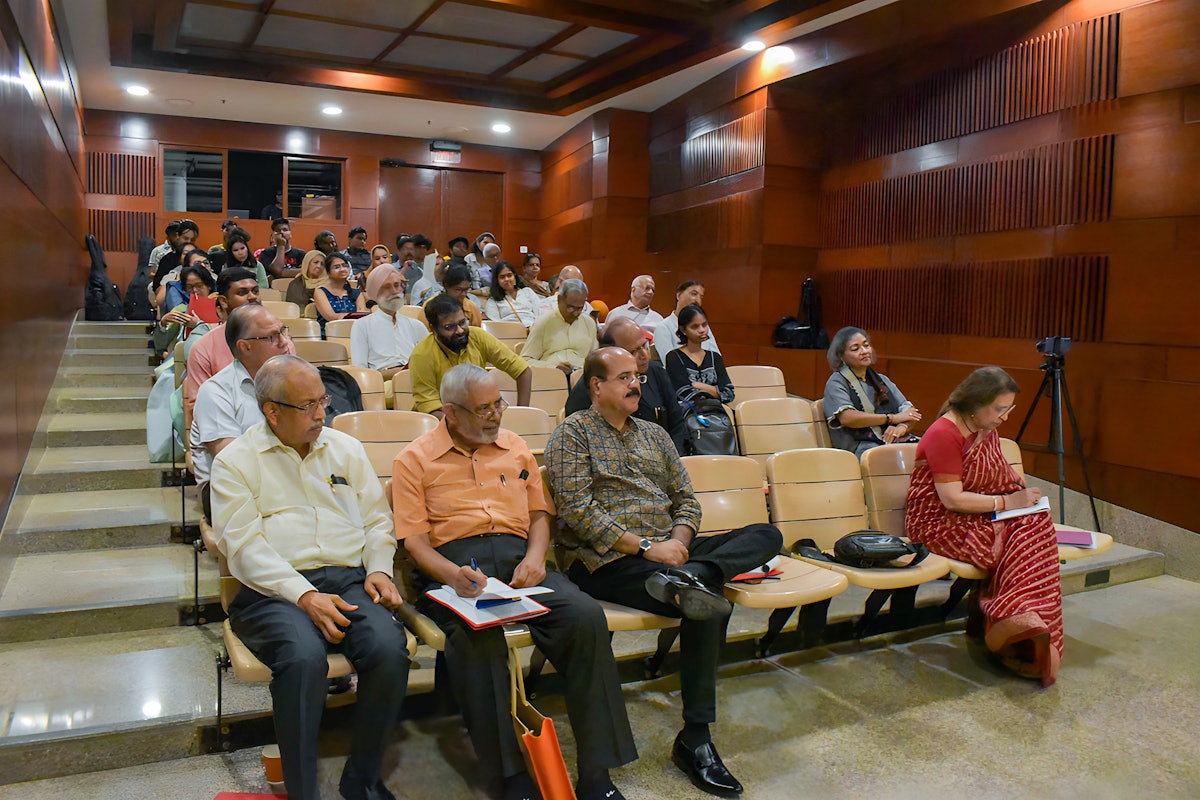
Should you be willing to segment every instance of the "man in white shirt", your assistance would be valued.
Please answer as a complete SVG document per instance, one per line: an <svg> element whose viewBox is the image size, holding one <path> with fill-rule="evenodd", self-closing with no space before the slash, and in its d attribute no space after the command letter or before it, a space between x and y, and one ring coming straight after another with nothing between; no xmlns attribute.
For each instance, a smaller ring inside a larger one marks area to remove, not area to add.
<svg viewBox="0 0 1200 800"><path fill-rule="evenodd" d="M558 308L559 291L566 280L584 280L582 271L576 266L568 265L561 269L556 279L554 287L554 293L542 300L538 309L538 318L554 313ZM594 318L592 304L585 303L584 312L589 318Z"/></svg>
<svg viewBox="0 0 1200 800"><path fill-rule="evenodd" d="M341 652L352 662L359 677L349 755L338 786L343 798L394 798L381 781L381 758L406 690L409 664L404 630L391 613L403 603L391 577L396 544L389 507L361 442L323 425L329 397L316 369L296 356L284 355L269 360L256 374L255 393L265 419L219 453L212 467L213 533L234 577L245 584L228 608L231 627L249 649L272 670L271 690L276 737L279 744L287 794L294 800L319 800L317 738L327 690L327 652Z"/></svg>
<svg viewBox="0 0 1200 800"><path fill-rule="evenodd" d="M592 317L582 314L587 302L587 286L583 281L571 279L562 283L558 296L558 307L554 313L540 318L534 322L522 350L522 356L530 365L557 367L569 376L574 370L582 368L585 357L596 348L598 335L596 323Z"/></svg>
<svg viewBox="0 0 1200 800"><path fill-rule="evenodd" d="M705 293L704 285L697 280L686 280L676 290L676 309L659 324L654 332L654 347L660 361L665 361L666 354L671 350L680 348L682 344L678 337L678 313L687 306L693 304L702 306ZM710 327L709 338L703 341L702 348L719 354L720 350L716 343L715 336Z"/></svg>
<svg viewBox="0 0 1200 800"><path fill-rule="evenodd" d="M198 390L189 433L194 473L200 492L205 518L211 519L209 478L212 461L222 450L253 425L264 421L254 391L254 378L263 364L274 356L287 353L290 344L285 327L273 313L259 304L246 304L233 310L222 331L226 347L235 355L234 360L202 384Z"/></svg>
<svg viewBox="0 0 1200 800"><path fill-rule="evenodd" d="M653 334L659 324L663 321L663 317L651 308L655 292L655 283L651 275L639 275L632 281L630 299L629 303L620 306L610 311L606 318L606 323L618 317L625 317L632 320L645 331Z"/></svg>
<svg viewBox="0 0 1200 800"><path fill-rule="evenodd" d="M369 273L365 287L368 298L376 301L376 307L369 316L358 319L351 328L351 362L356 366L379 370L390 373L406 365L413 349L429 332L419 321L398 313L404 304L405 281L400 271L388 264L381 264Z"/></svg>

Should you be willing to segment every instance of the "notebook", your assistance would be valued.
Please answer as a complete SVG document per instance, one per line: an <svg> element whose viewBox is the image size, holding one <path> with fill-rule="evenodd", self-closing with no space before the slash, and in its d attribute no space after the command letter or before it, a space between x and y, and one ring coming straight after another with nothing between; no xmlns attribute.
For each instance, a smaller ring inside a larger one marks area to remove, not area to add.
<svg viewBox="0 0 1200 800"><path fill-rule="evenodd" d="M532 599L531 596L552 592L551 588L540 586L516 589L490 576L482 594L471 598L460 597L451 586L445 585L425 592L428 597L455 612L475 630L527 619L548 613L550 609Z"/></svg>
<svg viewBox="0 0 1200 800"><path fill-rule="evenodd" d="M993 512L992 517L993 521L1005 520L1041 512L1050 512L1050 507L1049 498L1043 495L1035 505L1027 507L1006 510L998 512Z"/></svg>
<svg viewBox="0 0 1200 800"><path fill-rule="evenodd" d="M1091 531L1069 528L1056 528L1057 543L1061 545L1066 545L1088 549L1094 549L1097 547L1095 534Z"/></svg>

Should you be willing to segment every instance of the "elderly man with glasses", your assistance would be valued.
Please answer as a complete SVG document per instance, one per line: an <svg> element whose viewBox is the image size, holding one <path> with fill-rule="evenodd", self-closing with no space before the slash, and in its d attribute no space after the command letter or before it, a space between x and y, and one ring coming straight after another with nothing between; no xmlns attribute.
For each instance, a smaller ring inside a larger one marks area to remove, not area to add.
<svg viewBox="0 0 1200 800"><path fill-rule="evenodd" d="M269 359L254 376L254 394L263 419L218 453L212 467L213 533L234 577L245 584L229 606L230 625L249 649L272 670L271 690L276 737L279 744L288 797L319 799L317 739L327 691L327 652L341 652L351 661L359 678L349 754L338 787L342 797L358 800L394 798L381 779L382 755L405 694L409 665L405 633L391 613L403 603L391 577L396 541L385 496L361 442L323 424L329 400L317 369L296 356L282 355ZM269 344L283 336L276 328L245 339Z"/></svg>
<svg viewBox="0 0 1200 800"><path fill-rule="evenodd" d="M395 457L392 482L396 532L431 586L448 585L461 597L478 597L490 576L516 587L546 586L554 591L536 598L551 611L525 621L536 645L565 679L564 697L578 746L579 799L621 798L607 771L637 758L603 613L598 604L546 563L550 534L548 508L536 459L519 436L500 427L506 405L494 377L479 366L464 363L448 370L439 385L444 416L438 427L416 440ZM485 790L498 797L521 798L537 796L525 768L511 722L505 639L500 626L473 630L455 613L422 595L417 607L436 621L446 633L445 657L449 678L481 766Z"/></svg>

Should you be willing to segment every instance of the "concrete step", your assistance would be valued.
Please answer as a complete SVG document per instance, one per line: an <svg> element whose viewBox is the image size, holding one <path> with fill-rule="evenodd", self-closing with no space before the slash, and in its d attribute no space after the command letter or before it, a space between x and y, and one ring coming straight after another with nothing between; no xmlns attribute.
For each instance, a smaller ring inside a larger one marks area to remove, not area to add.
<svg viewBox="0 0 1200 800"><path fill-rule="evenodd" d="M122 366L139 367L147 371L151 368L149 364L150 353L133 349L97 349L68 350L64 352L61 363L64 367L118 367Z"/></svg>
<svg viewBox="0 0 1200 800"><path fill-rule="evenodd" d="M146 417L144 408L140 411L81 414L57 414L43 422L47 447L65 447L115 445L146 445Z"/></svg>
<svg viewBox="0 0 1200 800"><path fill-rule="evenodd" d="M52 392L53 407L62 413L123 413L144 412L151 387L148 381L144 384L132 385L121 387L76 387L59 389Z"/></svg>
<svg viewBox="0 0 1200 800"><path fill-rule="evenodd" d="M162 472L171 469L171 463L157 464L149 462L147 448L143 445L105 445L85 447L53 447L29 454L20 481L20 491L27 494L39 494L111 489L154 488L162 486Z"/></svg>
<svg viewBox="0 0 1200 800"><path fill-rule="evenodd" d="M174 487L163 487L25 495L15 496L2 534L7 552L26 554L162 545L170 543L172 525L199 523L200 514L194 486L185 493Z"/></svg>
<svg viewBox="0 0 1200 800"><path fill-rule="evenodd" d="M0 601L0 642L34 641L83 635L172 627L179 624L179 608L194 605L193 548L183 545L161 545L152 547L123 548L69 552L24 554L15 559ZM202 553L198 570L201 602L215 603L218 590L218 572L215 558Z"/></svg>
<svg viewBox="0 0 1200 800"><path fill-rule="evenodd" d="M139 333L129 333L106 334L76 333L69 338L68 349L83 350L152 351L151 335L143 332Z"/></svg>
<svg viewBox="0 0 1200 800"><path fill-rule="evenodd" d="M60 367L56 375L55 388L92 387L117 388L123 387L148 388L153 385L154 373L147 364L139 367L119 366L72 367L66 366Z"/></svg>
<svg viewBox="0 0 1200 800"><path fill-rule="evenodd" d="M152 323L145 321L90 322L78 319L72 326L72 334L77 335L108 335L112 334L119 335L146 334Z"/></svg>

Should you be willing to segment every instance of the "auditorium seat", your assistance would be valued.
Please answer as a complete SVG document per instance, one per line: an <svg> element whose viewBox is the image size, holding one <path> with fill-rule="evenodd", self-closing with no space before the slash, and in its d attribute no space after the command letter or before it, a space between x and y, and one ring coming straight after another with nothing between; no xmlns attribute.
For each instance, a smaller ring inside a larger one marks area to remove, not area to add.
<svg viewBox="0 0 1200 800"><path fill-rule="evenodd" d="M301 315L303 318L316 320L318 317L315 303L311 302L305 306Z"/></svg>
<svg viewBox="0 0 1200 800"><path fill-rule="evenodd" d="M337 368L349 374L357 383L362 394L363 407L364 411L386 411L384 392L384 381L380 372L376 370L345 364L347 365L337 365Z"/></svg>
<svg viewBox="0 0 1200 800"><path fill-rule="evenodd" d="M265 301L283 301L284 297L283 293L273 289L259 288L259 294L260 302Z"/></svg>
<svg viewBox="0 0 1200 800"><path fill-rule="evenodd" d="M290 338L295 342L301 340L321 341L321 333L319 324L316 320L312 320L300 318L290 318L285 321L281 320L288 328Z"/></svg>
<svg viewBox="0 0 1200 800"><path fill-rule="evenodd" d="M562 371L554 367L531 366L532 374L532 385L529 405L543 410L553 418L557 419L559 414L564 408L568 396L567 377ZM517 405L517 392L516 381L506 373L500 370L489 368L500 386L502 397L511 405Z"/></svg>
<svg viewBox="0 0 1200 800"><path fill-rule="evenodd" d="M768 457L773 453L793 449L819 447L810 402L802 398L788 397L752 399L736 404L734 408L734 418L740 453L754 459L764 468Z"/></svg>
<svg viewBox="0 0 1200 800"><path fill-rule="evenodd" d="M761 365L739 365L726 368L735 390L734 406L748 400L767 398L783 398L788 396L782 371L777 367Z"/></svg>
<svg viewBox="0 0 1200 800"><path fill-rule="evenodd" d="M296 351L296 355L308 361L315 366L339 366L348 364L349 360L347 349L340 343L316 340L299 340L293 342Z"/></svg>
<svg viewBox="0 0 1200 800"><path fill-rule="evenodd" d="M352 319L330 320L326 325L326 334L325 341L331 342L335 342L344 346L347 353L351 353L351 330L356 320Z"/></svg>
<svg viewBox="0 0 1200 800"><path fill-rule="evenodd" d="M283 301L276 301L266 300L261 303L263 307L268 309L277 317L282 320L296 319L301 317L301 310L299 306L294 303Z"/></svg>
<svg viewBox="0 0 1200 800"><path fill-rule="evenodd" d="M398 313L417 320L428 328L427 320L422 306L414 305L403 305Z"/></svg>
<svg viewBox="0 0 1200 800"><path fill-rule="evenodd" d="M522 323L514 321L503 321L483 320L482 328L511 348L525 341L527 337L527 330Z"/></svg>
<svg viewBox="0 0 1200 800"><path fill-rule="evenodd" d="M545 447L556 421L542 409L533 407L509 406L504 413L501 426L521 436L541 466Z"/></svg>
<svg viewBox="0 0 1200 800"><path fill-rule="evenodd" d="M436 428L440 420L430 415L412 411L396 410L344 412L333 419L332 427L357 438L364 446L378 477L383 480L391 477L393 460L397 453L416 438Z"/></svg>
<svg viewBox="0 0 1200 800"><path fill-rule="evenodd" d="M385 401L388 407L398 410L412 411L415 402L413 393L412 376L410 370L405 369L395 372L385 384Z"/></svg>
<svg viewBox="0 0 1200 800"><path fill-rule="evenodd" d="M823 406L823 398L812 401L813 415L818 446L823 447L832 447L831 438L829 432L827 419L824 413Z"/></svg>
<svg viewBox="0 0 1200 800"><path fill-rule="evenodd" d="M270 280L270 288L283 294L285 294L294 278L290 277L283 278L275 278Z"/></svg>

